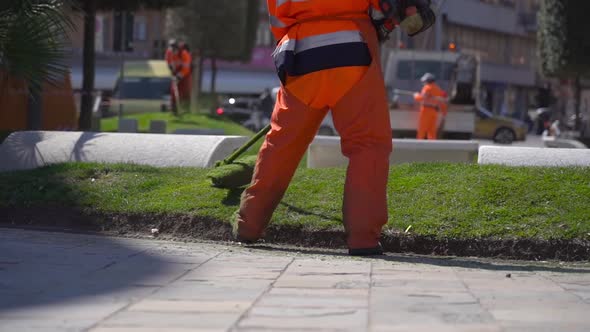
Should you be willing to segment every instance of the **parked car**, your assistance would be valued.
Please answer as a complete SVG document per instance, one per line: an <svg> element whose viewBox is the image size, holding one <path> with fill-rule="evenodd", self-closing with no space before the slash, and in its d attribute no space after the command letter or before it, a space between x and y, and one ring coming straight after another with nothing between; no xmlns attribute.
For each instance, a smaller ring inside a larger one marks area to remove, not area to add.
<svg viewBox="0 0 590 332"><path fill-rule="evenodd" d="M269 121L269 117L265 117L259 109L257 98L248 98L246 97L236 98L231 97L224 101L216 111L217 116L225 117L248 128L253 131L257 131L263 128Z"/></svg>
<svg viewBox="0 0 590 332"><path fill-rule="evenodd" d="M482 107L477 106L476 111L475 138L492 139L494 142L502 144L511 144L515 141L525 141L528 130L528 125L523 121L495 115Z"/></svg>
<svg viewBox="0 0 590 332"><path fill-rule="evenodd" d="M155 60L149 60L145 61L129 61L124 63L122 72L117 79L111 98L102 102L106 103L109 115L113 115L118 114L120 110L125 114L153 112L168 111L171 109L171 98L170 94L171 78L169 69L165 61Z"/></svg>
<svg viewBox="0 0 590 332"><path fill-rule="evenodd" d="M216 112L218 116L226 117L240 124L253 131L258 131L267 125L270 121L270 114L263 112L260 108L260 98L248 98L244 97L240 98L236 97L230 97L222 103ZM328 114L322 123L318 133L319 135L330 136L338 135L337 134L332 121L331 114ZM279 87L272 89L271 94L274 102L275 100L278 93Z"/></svg>

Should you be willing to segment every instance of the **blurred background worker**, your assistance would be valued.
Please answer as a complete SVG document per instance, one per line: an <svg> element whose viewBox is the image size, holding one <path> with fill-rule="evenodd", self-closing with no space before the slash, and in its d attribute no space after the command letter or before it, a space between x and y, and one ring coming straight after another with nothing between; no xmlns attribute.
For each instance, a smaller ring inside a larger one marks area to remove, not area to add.
<svg viewBox="0 0 590 332"><path fill-rule="evenodd" d="M165 53L165 60L171 73L173 76L175 71L174 54L178 52L178 43L176 39L170 39L168 43L168 46Z"/></svg>
<svg viewBox="0 0 590 332"><path fill-rule="evenodd" d="M448 107L446 99L448 94L436 84L436 77L430 73L426 73L421 79L423 86L422 92L414 94L414 99L421 104L417 134L417 139L423 139L436 140L438 137L438 132L443 130L445 120L447 113ZM440 123L440 127L439 124L439 113L441 114Z"/></svg>
<svg viewBox="0 0 590 332"><path fill-rule="evenodd" d="M190 53L184 42L174 40L174 39L169 42L169 46L166 51L165 58L172 75L171 91L172 107L173 110L176 114L179 103L184 109L190 106L192 83L192 58Z"/></svg>
<svg viewBox="0 0 590 332"><path fill-rule="evenodd" d="M183 108L187 108L190 106L192 87L192 71L193 65L192 60L192 56L189 49L187 44L183 41L179 41L178 63L179 63L175 76L177 80L179 95L179 102Z"/></svg>
<svg viewBox="0 0 590 332"><path fill-rule="evenodd" d="M430 1L358 0L320 0L298 1L268 0L271 29L279 43L273 55L275 64L281 83L271 120L271 128L259 153L251 185L244 191L237 219L237 239L243 241L255 241L262 237L275 209L281 200L304 153L316 134L325 115L331 110L334 123L341 136L342 152L349 160L344 193L343 218L350 255L373 255L383 253L379 241L382 227L388 220L386 189L389 171L389 158L392 148L392 139L386 93L380 63L379 40L385 40L397 24L408 27L406 33L413 35L425 30L434 23L434 14L430 8Z"/></svg>

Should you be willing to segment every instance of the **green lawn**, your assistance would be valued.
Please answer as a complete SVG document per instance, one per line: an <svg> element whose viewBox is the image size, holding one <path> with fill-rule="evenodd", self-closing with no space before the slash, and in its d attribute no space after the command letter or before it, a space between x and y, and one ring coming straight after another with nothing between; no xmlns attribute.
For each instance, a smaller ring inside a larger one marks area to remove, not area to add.
<svg viewBox="0 0 590 332"><path fill-rule="evenodd" d="M390 218L388 228L404 231L410 227L411 234L436 236L442 238L486 238L491 237L516 238L565 239L579 238L590 239L590 168L513 168L497 166L458 165L450 164L408 164L392 168L388 191ZM206 177L207 170L184 168L161 169L126 165L66 164L30 171L0 174L0 207L67 207L71 206L89 208L104 212L137 213L164 213L187 214L213 218L222 222L228 222L238 206L240 193L211 188ZM297 225L319 229L340 227L342 190L345 169L324 169L320 170L300 169L274 217L274 223Z"/></svg>
<svg viewBox="0 0 590 332"><path fill-rule="evenodd" d="M138 114L125 116L125 118L133 118L138 120L139 128L140 132L148 132L150 121L155 120L162 120L167 122L167 132L171 133L178 129L223 129L226 135L231 135L250 136L254 133L244 127L227 119L206 114L183 114L182 116L176 117L169 113L142 113ZM118 128L118 117L101 119L101 130L105 132L116 132Z"/></svg>
<svg viewBox="0 0 590 332"><path fill-rule="evenodd" d="M187 113L177 118L170 113L144 113L125 116L125 118L133 118L138 120L139 131L145 133L149 132L150 121L155 120L162 120L167 122L167 132L172 133L178 129L224 129L224 135L246 136L250 137L254 135L252 131L226 118L202 114ZM104 132L116 132L118 129L118 117L101 119L101 130ZM247 151L244 155L256 155L261 147L263 140L260 140Z"/></svg>

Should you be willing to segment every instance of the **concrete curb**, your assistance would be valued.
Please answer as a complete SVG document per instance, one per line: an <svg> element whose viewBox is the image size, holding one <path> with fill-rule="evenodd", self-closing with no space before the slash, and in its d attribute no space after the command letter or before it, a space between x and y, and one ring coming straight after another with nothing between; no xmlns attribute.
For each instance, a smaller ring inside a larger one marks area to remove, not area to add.
<svg viewBox="0 0 590 332"><path fill-rule="evenodd" d="M484 165L495 164L495 165L518 166L558 167L590 167L590 149L560 149L538 148L510 147L483 146L479 150L479 164Z"/></svg>
<svg viewBox="0 0 590 332"><path fill-rule="evenodd" d="M28 131L12 133L0 146L0 171L11 171L32 169L52 164L70 162L129 163L159 167L194 167L203 168L212 167L215 162L224 158L247 141L247 137L231 136L211 136L177 135L108 133Z"/></svg>
<svg viewBox="0 0 590 332"><path fill-rule="evenodd" d="M150 230L156 227L159 231L158 238L185 241L201 240L224 241L233 241L231 224L214 218L182 214L128 214L108 213L91 210L59 207L51 208L47 207L34 209L5 207L0 209L0 228L26 228L74 232L88 232L131 237L152 237ZM447 256L500 258L505 259L534 260L590 261L590 239L561 239L549 240L529 238L438 238L434 236L423 236L396 232L386 229L382 235L381 241L386 252ZM315 229L299 225L277 225L271 224L266 233L265 240L269 244L303 246L301 247L340 249L346 248L345 233L341 228L327 229Z"/></svg>
<svg viewBox="0 0 590 332"><path fill-rule="evenodd" d="M437 141L433 141L409 139L393 139L393 151L390 157L390 165L405 163L418 162L440 162L471 163L475 162L479 145L478 141L451 141L447 140ZM317 136L309 147L307 168L345 167L348 163L348 159L342 155L340 144L340 137Z"/></svg>

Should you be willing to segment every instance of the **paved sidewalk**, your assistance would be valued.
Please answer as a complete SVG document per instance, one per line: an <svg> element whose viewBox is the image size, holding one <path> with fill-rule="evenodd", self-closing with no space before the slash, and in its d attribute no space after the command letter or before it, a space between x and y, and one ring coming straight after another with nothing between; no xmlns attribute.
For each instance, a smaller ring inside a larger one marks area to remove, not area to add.
<svg viewBox="0 0 590 332"><path fill-rule="evenodd" d="M4 229L0 228L0 331L92 331L97 332L134 331L478 331L590 331L590 269L588 265L537 264L516 266L505 262L390 255L382 259L353 259L338 253L299 252L285 249L246 248L208 243L181 243Z"/></svg>

